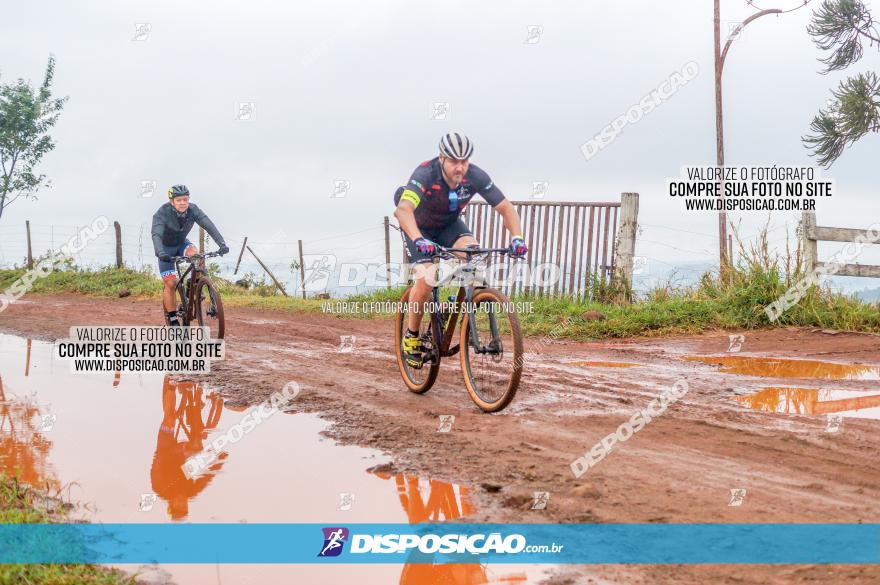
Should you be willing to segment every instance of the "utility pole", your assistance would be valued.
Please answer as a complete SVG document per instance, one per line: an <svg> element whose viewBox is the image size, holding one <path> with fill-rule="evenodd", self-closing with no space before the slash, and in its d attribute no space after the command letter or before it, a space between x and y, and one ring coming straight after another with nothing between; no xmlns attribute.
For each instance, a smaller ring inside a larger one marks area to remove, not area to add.
<svg viewBox="0 0 880 585"><path fill-rule="evenodd" d="M723 130L722 89L721 77L722 71L720 24L720 0L714 0L714 68L715 102L716 148L716 164L719 168L724 166ZM720 254L719 259L721 272L724 272L728 264L726 249L727 235L727 221L726 212L721 210L718 219Z"/></svg>
<svg viewBox="0 0 880 585"><path fill-rule="evenodd" d="M714 0L714 28L715 100L716 146L716 163L718 167L724 167L723 116L722 87L722 79L723 67L726 56L732 42L747 24L760 17L769 14L779 14L785 12L780 9L770 9L760 10L746 19L730 33L722 50L721 41L720 18L720 0ZM719 214L718 222L719 228L719 253L720 269L723 274L729 264L728 251L727 217L723 209Z"/></svg>

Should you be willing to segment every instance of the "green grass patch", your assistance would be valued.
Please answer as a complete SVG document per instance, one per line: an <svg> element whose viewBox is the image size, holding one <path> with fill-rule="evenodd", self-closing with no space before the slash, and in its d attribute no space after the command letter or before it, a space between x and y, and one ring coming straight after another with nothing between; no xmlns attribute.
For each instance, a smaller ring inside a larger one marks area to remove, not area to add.
<svg viewBox="0 0 880 585"><path fill-rule="evenodd" d="M519 314L525 335L545 335L552 332L562 338L580 340L637 336L654 336L715 330L772 328L782 326L816 327L849 331L880 332L880 312L877 307L823 287L814 287L776 321L771 322L763 308L781 297L805 276L798 249L779 254L770 251L766 231L747 247L740 242L739 261L721 276L711 273L704 274L698 283L689 287L661 286L636 297L630 305L616 302L624 291L600 281L591 283L586 300L567 297L514 296L513 302L531 302L532 312ZM76 293L115 297L126 288L132 295L159 298L163 286L153 272L110 268L88 271L69 266L34 281L33 293ZM250 273L233 282L219 278L216 265L208 267L222 295L225 308L241 307L290 312L322 313L324 300L282 296L271 282ZM401 298L404 286L328 300L334 304L340 300L351 304L395 302ZM24 273L24 269L0 270L0 288L5 289ZM392 318L389 314L351 313L326 313L339 318ZM455 289L442 289L441 300L454 293ZM570 320L560 333L559 323Z"/></svg>
<svg viewBox="0 0 880 585"><path fill-rule="evenodd" d="M151 272L122 268L109 267L93 271L77 269L55 270L44 277L34 279L30 292L40 294L77 293L108 297L118 297L120 292L126 289L134 296L160 296L162 289L162 282ZM25 269L0 269L0 288L6 289L25 274Z"/></svg>
<svg viewBox="0 0 880 585"><path fill-rule="evenodd" d="M97 565L81 564L0 564L0 585L42 584L63 585L117 585L138 583L136 575L130 575L118 570ZM67 507L60 505L45 506L47 501L58 502L58 498L47 498L47 494L29 486L20 483L16 480L0 473L0 522L20 524L25 523L47 523L67 521Z"/></svg>

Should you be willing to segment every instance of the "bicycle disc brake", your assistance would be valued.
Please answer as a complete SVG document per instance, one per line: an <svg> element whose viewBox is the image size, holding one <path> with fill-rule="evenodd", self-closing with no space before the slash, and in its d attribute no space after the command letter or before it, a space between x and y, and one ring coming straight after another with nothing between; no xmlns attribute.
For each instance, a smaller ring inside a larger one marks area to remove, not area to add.
<svg viewBox="0 0 880 585"><path fill-rule="evenodd" d="M487 351L491 356L493 362L498 363L503 359L503 341L499 338L495 338L491 340L487 347Z"/></svg>
<svg viewBox="0 0 880 585"><path fill-rule="evenodd" d="M422 354L422 364L435 362L436 360L437 347L433 341L433 340L429 332L421 338Z"/></svg>

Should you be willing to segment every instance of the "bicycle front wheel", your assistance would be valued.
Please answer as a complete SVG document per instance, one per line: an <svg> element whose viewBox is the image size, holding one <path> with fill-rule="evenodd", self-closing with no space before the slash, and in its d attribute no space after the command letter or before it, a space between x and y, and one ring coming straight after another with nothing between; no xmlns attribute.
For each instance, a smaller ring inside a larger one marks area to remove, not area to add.
<svg viewBox="0 0 880 585"><path fill-rule="evenodd" d="M199 326L210 328L210 337L216 339L223 339L225 332L225 327L224 314L222 302L220 295L216 290L210 278L203 277L198 281L194 304L194 310Z"/></svg>
<svg viewBox="0 0 880 585"><path fill-rule="evenodd" d="M523 347L519 320L505 294L493 289L477 289L470 309L474 314L463 313L460 333L461 365L465 384L472 399L484 412L497 412L506 407L512 400L519 386L522 369Z"/></svg>

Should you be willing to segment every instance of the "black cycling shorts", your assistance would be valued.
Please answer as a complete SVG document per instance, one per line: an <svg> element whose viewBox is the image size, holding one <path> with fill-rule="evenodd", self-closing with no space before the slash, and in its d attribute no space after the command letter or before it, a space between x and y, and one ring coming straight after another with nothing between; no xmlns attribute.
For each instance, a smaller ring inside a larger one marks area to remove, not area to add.
<svg viewBox="0 0 880 585"><path fill-rule="evenodd" d="M472 236L472 233L463 220L459 218L449 225L438 230L425 230L420 228L423 237L443 247L452 247L459 238L466 235ZM430 255L423 254L408 236L405 233L404 236L411 263L431 262L432 258Z"/></svg>

